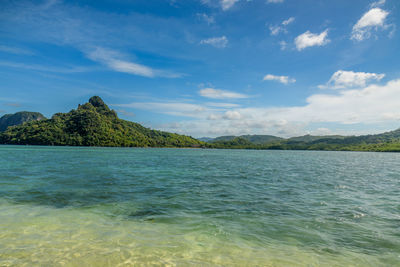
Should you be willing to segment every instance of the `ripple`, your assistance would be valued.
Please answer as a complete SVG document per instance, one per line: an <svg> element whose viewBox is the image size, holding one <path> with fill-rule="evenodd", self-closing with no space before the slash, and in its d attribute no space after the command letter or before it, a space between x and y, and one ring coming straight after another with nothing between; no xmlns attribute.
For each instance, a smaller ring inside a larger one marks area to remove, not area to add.
<svg viewBox="0 0 400 267"><path fill-rule="evenodd" d="M329 152L168 149L66 148L0 146L0 240L0 266L58 265L77 266L87 265L120 266L139 265L276 266L389 266L397 264L400 250L398 190L399 186L400 154Z"/></svg>

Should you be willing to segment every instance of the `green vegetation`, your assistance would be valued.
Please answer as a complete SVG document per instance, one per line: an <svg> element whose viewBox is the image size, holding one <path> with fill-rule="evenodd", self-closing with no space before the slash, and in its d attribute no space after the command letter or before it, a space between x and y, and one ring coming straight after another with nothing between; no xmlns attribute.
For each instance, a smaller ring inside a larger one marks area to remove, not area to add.
<svg viewBox="0 0 400 267"><path fill-rule="evenodd" d="M283 138L278 137L270 135L243 135L238 138L240 138L249 141L250 143L257 144L263 144L271 142L283 140ZM215 143L217 142L232 141L238 137L234 136L222 136L213 139L207 142Z"/></svg>
<svg viewBox="0 0 400 267"><path fill-rule="evenodd" d="M248 136L242 136L236 137L232 136L216 138L208 142L209 147L218 148L243 149L265 149L288 150L326 150L349 151L366 151L389 152L400 152L400 129L397 130L375 135L353 136L312 136L308 135L286 139L278 139L270 138L270 140L262 143L256 138L253 139ZM251 141L251 140L256 140L259 142Z"/></svg>
<svg viewBox="0 0 400 267"><path fill-rule="evenodd" d="M94 96L86 104L77 106L78 108L67 113L57 113L50 119L46 119L38 121L31 121L22 125L9 127L6 131L0 134L0 144L46 145L75 146L101 146L124 147L203 147L205 143L188 136L154 130L144 127L140 124L119 119L114 111L109 109L100 97Z"/></svg>
<svg viewBox="0 0 400 267"><path fill-rule="evenodd" d="M32 121L36 121L46 119L41 113L35 112L22 111L14 114L7 114L1 117L0 120L0 132L5 130L10 126L20 125L26 122Z"/></svg>
<svg viewBox="0 0 400 267"><path fill-rule="evenodd" d="M137 123L119 119L114 111L109 109L100 97L94 96L85 105L79 105L77 109L66 113L57 113L47 120L42 114L33 112L19 112L15 114L8 114L0 118L0 125L5 131L0 133L0 144L80 146L145 147L196 147L242 149L268 149L291 150L330 150L353 151L385 151L400 152L400 129L393 131L375 135L353 136L348 137L335 135L329 136L314 136L308 135L286 139L269 135L224 136L211 139L206 143L191 137L146 128Z"/></svg>

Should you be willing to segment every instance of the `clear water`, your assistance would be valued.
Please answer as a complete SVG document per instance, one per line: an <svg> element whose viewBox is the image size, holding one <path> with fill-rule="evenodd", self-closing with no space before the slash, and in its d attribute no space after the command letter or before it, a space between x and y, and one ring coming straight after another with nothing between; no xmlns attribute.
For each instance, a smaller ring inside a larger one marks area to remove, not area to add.
<svg viewBox="0 0 400 267"><path fill-rule="evenodd" d="M213 266L400 266L400 154L382 153L222 150L94 148L0 146L0 266L186 266L190 265Z"/></svg>

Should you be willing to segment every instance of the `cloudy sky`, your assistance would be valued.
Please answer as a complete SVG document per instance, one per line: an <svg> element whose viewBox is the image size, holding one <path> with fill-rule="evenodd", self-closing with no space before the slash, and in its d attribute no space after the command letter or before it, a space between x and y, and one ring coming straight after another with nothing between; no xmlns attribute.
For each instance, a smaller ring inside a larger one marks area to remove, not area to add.
<svg viewBox="0 0 400 267"><path fill-rule="evenodd" d="M13 1L1 0L0 7L0 115L23 110L38 111L49 117L56 112L67 112L94 95L99 95L124 119L139 122L148 127L191 135L195 137L249 134L269 134L287 137L306 134L360 134L381 132L400 128L400 39L397 30L400 20L400 2L396 0L334 0L152 0L64 1L60 0L38 1Z"/></svg>

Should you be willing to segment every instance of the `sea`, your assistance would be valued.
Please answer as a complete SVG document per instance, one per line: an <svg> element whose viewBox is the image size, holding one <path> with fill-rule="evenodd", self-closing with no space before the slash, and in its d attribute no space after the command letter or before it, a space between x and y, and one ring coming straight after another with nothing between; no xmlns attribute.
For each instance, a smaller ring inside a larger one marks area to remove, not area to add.
<svg viewBox="0 0 400 267"><path fill-rule="evenodd" d="M400 153L305 151L245 150L184 149L162 148L120 148L12 146L2 145L0 149L0 266L396 266L400 266Z"/></svg>

